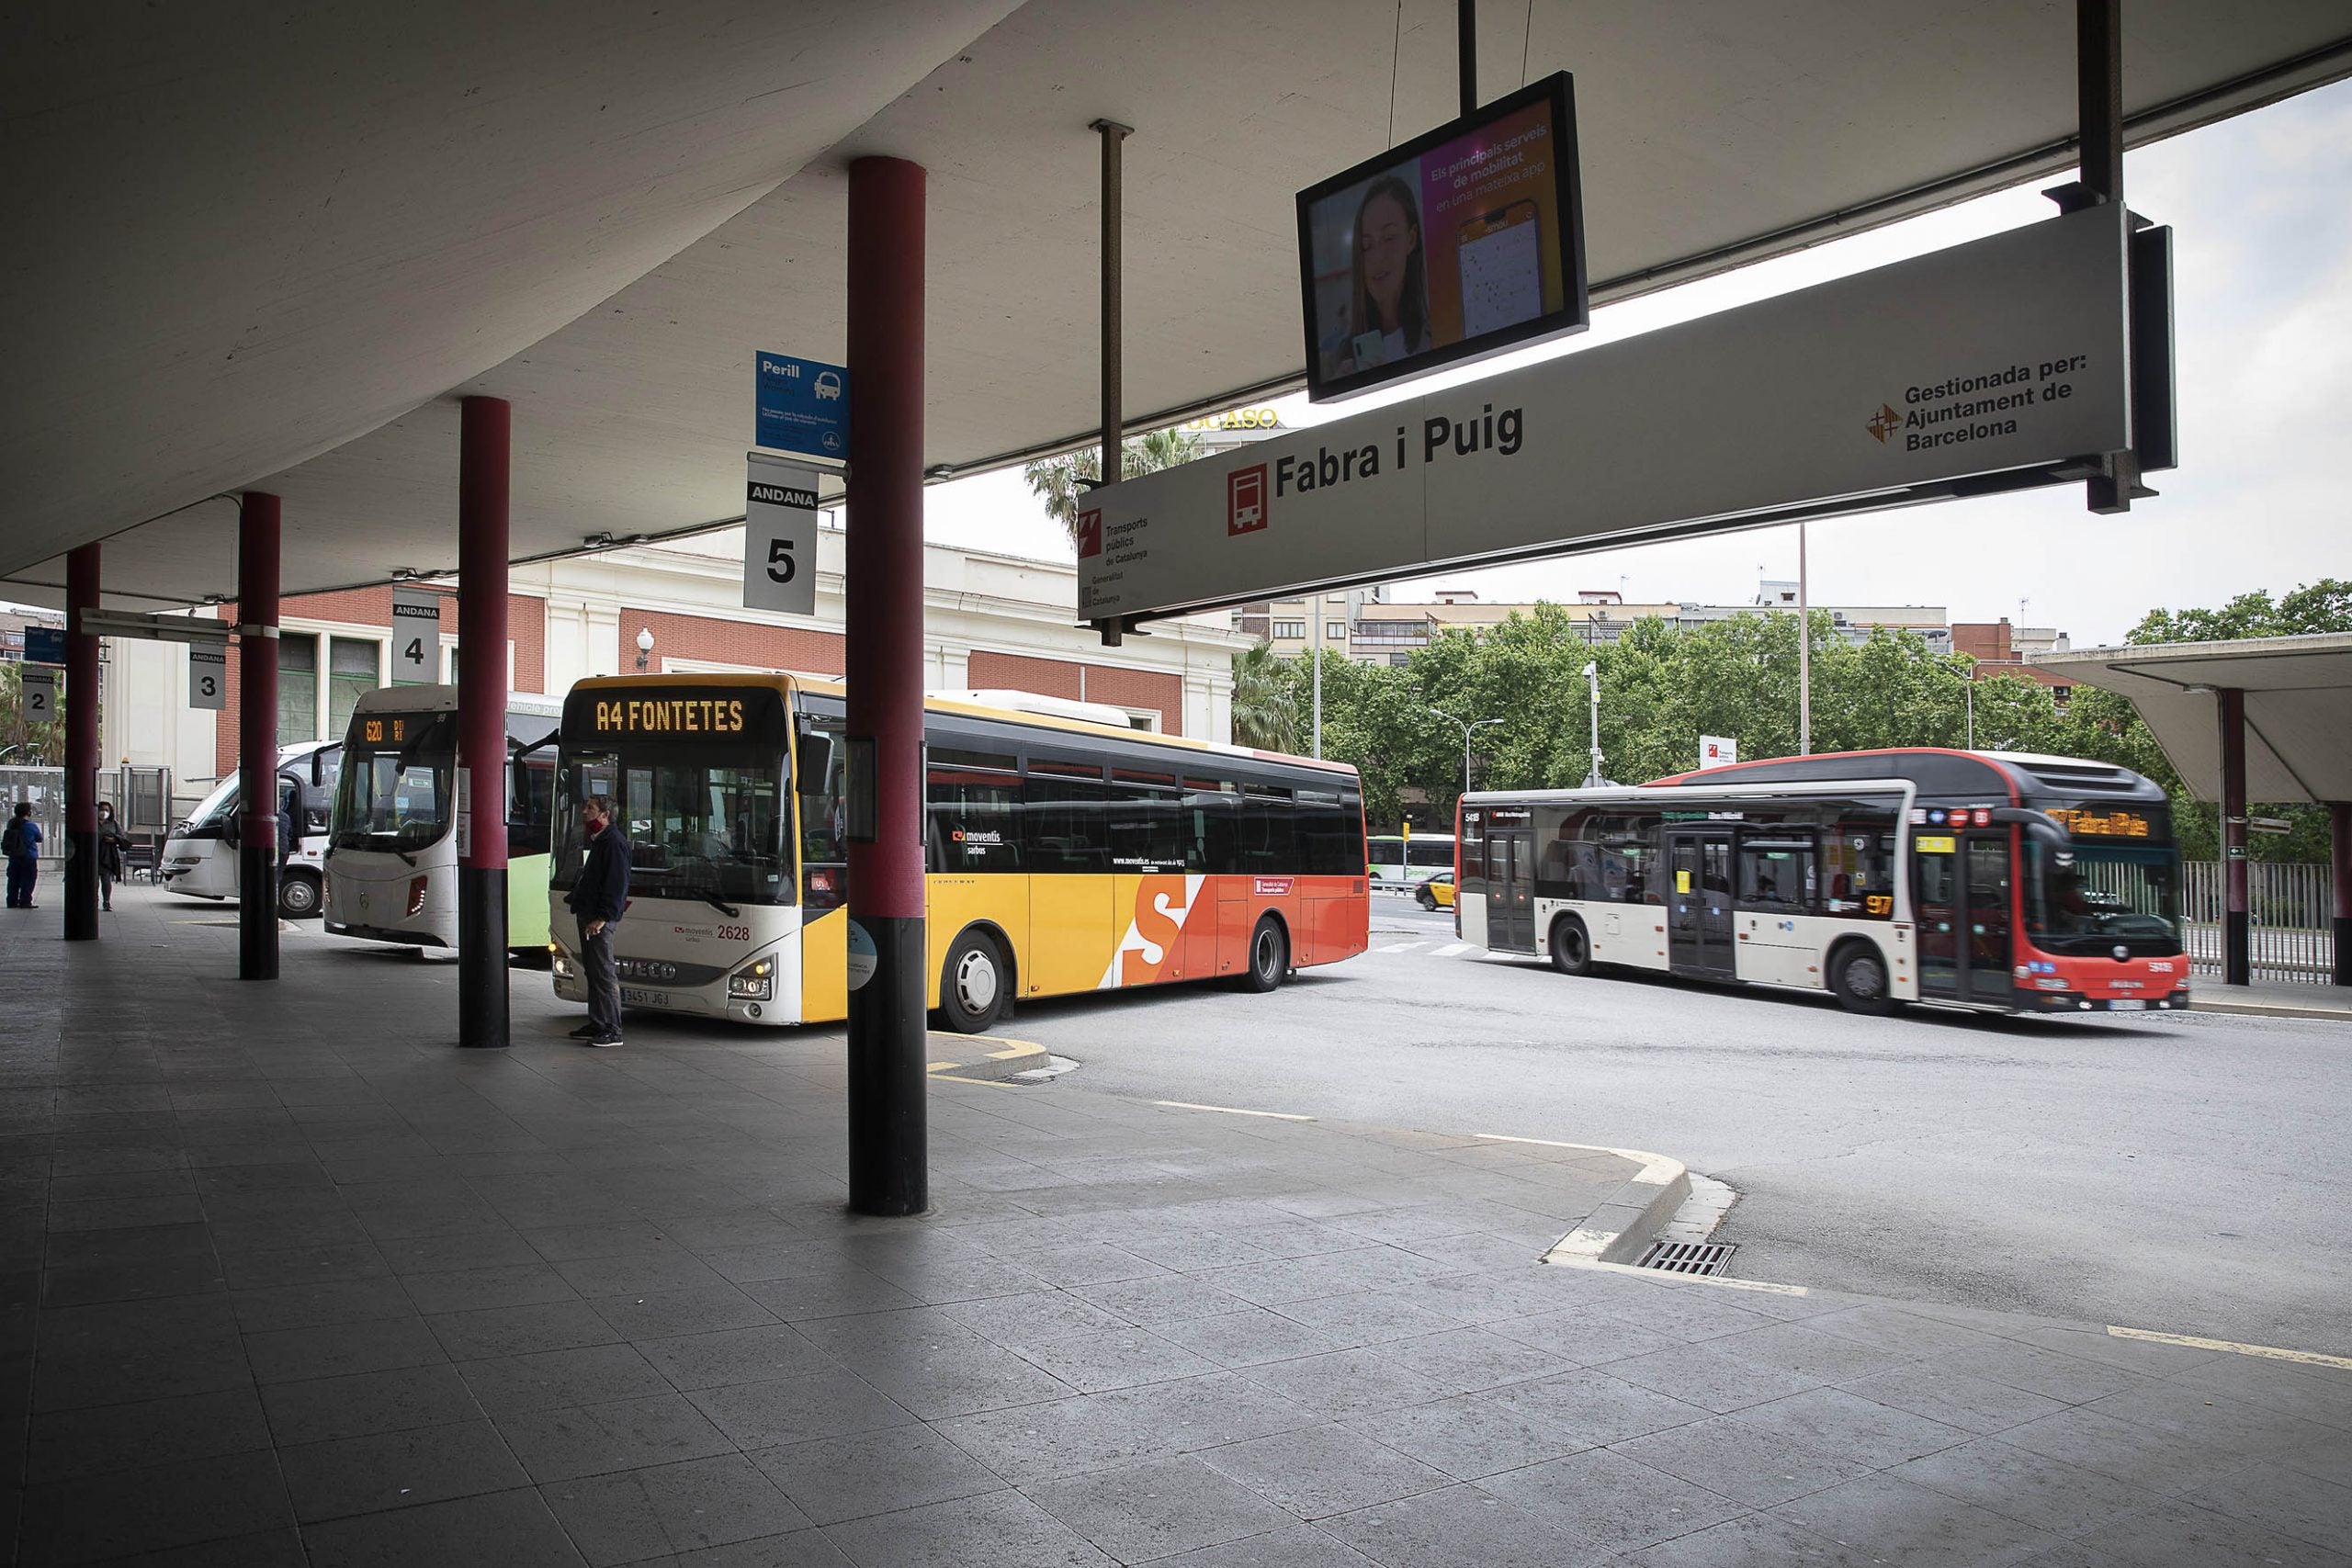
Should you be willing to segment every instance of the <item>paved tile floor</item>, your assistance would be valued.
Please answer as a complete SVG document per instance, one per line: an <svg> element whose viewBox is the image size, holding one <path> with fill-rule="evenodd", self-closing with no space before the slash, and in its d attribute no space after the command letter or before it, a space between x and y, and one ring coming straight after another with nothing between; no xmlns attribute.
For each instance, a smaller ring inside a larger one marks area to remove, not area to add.
<svg viewBox="0 0 2352 1568"><path fill-rule="evenodd" d="M886 1224L843 1214L841 1036L635 1022L620 1052L574 1047L539 976L514 976L515 1047L490 1055L452 1048L454 968L295 933L277 985L240 985L227 910L128 890L99 944L61 944L53 908L0 921L1 1527L24 1562L795 1564L910 1568L1155 1562L1196 1568L1636 1564L2352 1563L2352 1372L2112 1337L2095 1326L1838 1295L1767 1293L1532 1261L1627 1174L1622 1161L1535 1145L1167 1109L1088 1093L1082 1073L1043 1088L933 1082L934 1217Z"/></svg>

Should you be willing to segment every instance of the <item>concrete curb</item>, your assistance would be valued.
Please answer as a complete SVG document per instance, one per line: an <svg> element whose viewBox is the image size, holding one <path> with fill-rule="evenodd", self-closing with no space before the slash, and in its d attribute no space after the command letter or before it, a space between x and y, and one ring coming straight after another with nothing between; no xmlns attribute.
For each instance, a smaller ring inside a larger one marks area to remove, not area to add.
<svg viewBox="0 0 2352 1568"><path fill-rule="evenodd" d="M1690 1194L1687 1166L1669 1157L1645 1151L1478 1134L1495 1141L1540 1144L1553 1147L1590 1149L1638 1163L1642 1168L1543 1256L1548 1263L1626 1263L1638 1257L1654 1237L1672 1218Z"/></svg>
<svg viewBox="0 0 2352 1568"><path fill-rule="evenodd" d="M2346 1008L2203 999L2192 994L2188 1010L2223 1015L2250 1016L2312 1021L2352 1022L2352 1009Z"/></svg>

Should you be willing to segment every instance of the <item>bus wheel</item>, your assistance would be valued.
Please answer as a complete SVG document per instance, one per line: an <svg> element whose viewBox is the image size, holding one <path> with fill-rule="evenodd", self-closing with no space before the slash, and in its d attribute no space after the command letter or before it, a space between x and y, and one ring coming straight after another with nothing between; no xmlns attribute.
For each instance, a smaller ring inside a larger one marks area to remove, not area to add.
<svg viewBox="0 0 2352 1568"><path fill-rule="evenodd" d="M1001 1017L1006 1004L1009 976L998 945L983 932L967 931L959 937L948 953L942 977L940 1011L950 1027L958 1032L974 1033L987 1030Z"/></svg>
<svg viewBox="0 0 2352 1568"><path fill-rule="evenodd" d="M278 910L280 917L288 919L306 919L319 915L321 905L320 883L313 877L300 873L289 873L282 877L279 889Z"/></svg>
<svg viewBox="0 0 2352 1568"><path fill-rule="evenodd" d="M1251 937L1247 968L1238 978L1241 989L1253 993L1270 992L1282 984L1289 966L1288 943L1281 923L1270 915L1258 921Z"/></svg>
<svg viewBox="0 0 2352 1568"><path fill-rule="evenodd" d="M1566 916L1555 921L1551 929L1549 944L1551 960L1555 968L1563 974L1577 976L1590 976L1593 968L1589 932L1576 916Z"/></svg>
<svg viewBox="0 0 2352 1568"><path fill-rule="evenodd" d="M1874 945L1857 939L1837 949L1830 961L1830 985L1838 1000L1848 1010L1868 1016L1883 1016L1892 1012L1896 1004L1891 993L1886 964Z"/></svg>

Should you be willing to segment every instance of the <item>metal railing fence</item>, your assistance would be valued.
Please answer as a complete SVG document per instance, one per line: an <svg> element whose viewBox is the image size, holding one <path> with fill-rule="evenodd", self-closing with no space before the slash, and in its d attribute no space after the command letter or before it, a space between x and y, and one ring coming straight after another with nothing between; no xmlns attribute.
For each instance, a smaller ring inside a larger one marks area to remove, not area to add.
<svg viewBox="0 0 2352 1568"><path fill-rule="evenodd" d="M2250 970L2255 980L2329 985L2334 972L2332 869L2323 863L2248 862ZM2183 911L2193 972L2219 976L2222 960L2222 918L2227 904L2223 862L2184 862Z"/></svg>

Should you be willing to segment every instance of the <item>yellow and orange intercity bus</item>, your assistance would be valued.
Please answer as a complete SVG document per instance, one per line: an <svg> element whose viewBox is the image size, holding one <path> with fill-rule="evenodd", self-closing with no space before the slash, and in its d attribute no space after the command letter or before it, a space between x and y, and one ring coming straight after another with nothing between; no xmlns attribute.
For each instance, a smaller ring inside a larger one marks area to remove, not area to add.
<svg viewBox="0 0 2352 1568"><path fill-rule="evenodd" d="M1293 970L1362 953L1369 932L1364 829L1358 774L1342 765L1144 732L1105 722L1116 711L1012 694L974 694L926 702L927 1002L950 1027L978 1032L1004 1018L1016 999L1177 981L1223 979L1250 990L1272 990ZM625 1006L775 1025L843 1019L849 988L871 973L871 950L848 919L846 785L850 766L842 688L779 673L595 677L573 686L562 712L550 896L556 992L583 1000L575 924L562 905L584 856L577 805L594 794L612 796L632 849L630 903L615 940Z"/></svg>

